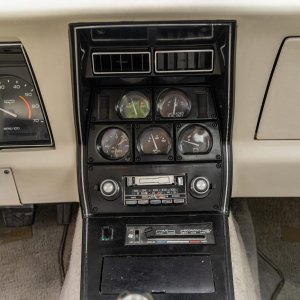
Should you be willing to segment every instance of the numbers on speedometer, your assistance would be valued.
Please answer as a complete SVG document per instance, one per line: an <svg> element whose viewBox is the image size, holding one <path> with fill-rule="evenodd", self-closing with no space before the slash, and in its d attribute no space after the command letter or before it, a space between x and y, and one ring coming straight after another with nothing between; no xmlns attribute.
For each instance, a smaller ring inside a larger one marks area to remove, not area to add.
<svg viewBox="0 0 300 300"><path fill-rule="evenodd" d="M34 87L33 85L24 80L14 76L1 76L0 81L0 145L3 146L38 145L44 145L51 144L50 136L40 103Z"/></svg>

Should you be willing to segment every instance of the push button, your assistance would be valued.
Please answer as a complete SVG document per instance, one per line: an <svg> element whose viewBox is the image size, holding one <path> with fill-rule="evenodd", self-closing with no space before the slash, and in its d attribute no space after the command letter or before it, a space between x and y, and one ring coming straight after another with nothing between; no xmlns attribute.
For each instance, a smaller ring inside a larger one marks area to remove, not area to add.
<svg viewBox="0 0 300 300"><path fill-rule="evenodd" d="M162 199L162 204L165 205L169 205L173 203L173 200L171 199L164 199L163 201Z"/></svg>
<svg viewBox="0 0 300 300"><path fill-rule="evenodd" d="M161 200L153 199L155 200L150 200L150 204L153 205L160 205L161 204Z"/></svg>
<svg viewBox="0 0 300 300"><path fill-rule="evenodd" d="M128 200L124 203L126 203L126 205L133 206L133 205L137 205L137 200Z"/></svg>
<svg viewBox="0 0 300 300"><path fill-rule="evenodd" d="M175 204L184 204L185 203L185 199L181 198L177 198L179 199L174 199L173 202Z"/></svg>
<svg viewBox="0 0 300 300"><path fill-rule="evenodd" d="M149 204L149 200L147 199L143 200L138 200L138 205L148 205Z"/></svg>

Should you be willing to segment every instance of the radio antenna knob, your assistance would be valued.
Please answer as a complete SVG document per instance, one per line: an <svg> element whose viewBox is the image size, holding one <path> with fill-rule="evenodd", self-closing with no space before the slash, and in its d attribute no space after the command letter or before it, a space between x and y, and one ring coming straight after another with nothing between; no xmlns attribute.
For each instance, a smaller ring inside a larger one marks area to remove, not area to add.
<svg viewBox="0 0 300 300"><path fill-rule="evenodd" d="M108 200L112 200L116 199L119 193L120 189L119 184L115 181L111 179L107 179L103 181L102 181L100 185L100 192L103 197Z"/></svg>

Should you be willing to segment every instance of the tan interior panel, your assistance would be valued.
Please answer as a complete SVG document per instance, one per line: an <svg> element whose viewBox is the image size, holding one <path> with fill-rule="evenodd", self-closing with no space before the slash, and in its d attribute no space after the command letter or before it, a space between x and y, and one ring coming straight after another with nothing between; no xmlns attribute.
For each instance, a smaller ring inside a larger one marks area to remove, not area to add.
<svg viewBox="0 0 300 300"><path fill-rule="evenodd" d="M300 139L300 73L300 38L287 38L284 42L273 74L263 109L257 134L257 139Z"/></svg>
<svg viewBox="0 0 300 300"><path fill-rule="evenodd" d="M10 205L21 205L16 185L14 179L12 171L10 168L1 168L0 171L0 206L5 205L7 205L7 203L10 203Z"/></svg>
<svg viewBox="0 0 300 300"><path fill-rule="evenodd" d="M159 1L154 5L153 0L133 1L129 4L125 1L81 1L72 2L64 0L38 2L34 0L22 1L7 1L2 8L0 19L0 42L23 42L36 76L44 102L55 142L55 149L22 149L11 151L0 151L0 167L12 167L22 203L37 203L78 201L78 190L76 170L76 139L72 93L72 80L70 52L70 39L68 31L69 24L75 22L102 22L174 20L237 20L235 67L235 97L233 135L233 197L248 196L300 196L300 141L254 140L255 131L264 95L278 50L282 42L287 36L300 36L300 4L289 5L284 1L265 3L259 1L228 3L220 0L213 3L193 0L183 1L174 5L174 0ZM289 117L288 122L296 122Z"/></svg>

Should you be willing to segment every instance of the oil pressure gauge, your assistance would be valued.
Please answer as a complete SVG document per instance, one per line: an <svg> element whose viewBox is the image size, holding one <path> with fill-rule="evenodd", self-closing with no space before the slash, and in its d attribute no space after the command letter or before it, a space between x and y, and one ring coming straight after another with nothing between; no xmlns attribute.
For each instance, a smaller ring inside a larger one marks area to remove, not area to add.
<svg viewBox="0 0 300 300"><path fill-rule="evenodd" d="M0 79L0 147L15 147L24 146L51 145L51 140L49 130L43 111L42 106L40 102L35 89L33 85L23 79L13 76L2 76Z"/></svg>

